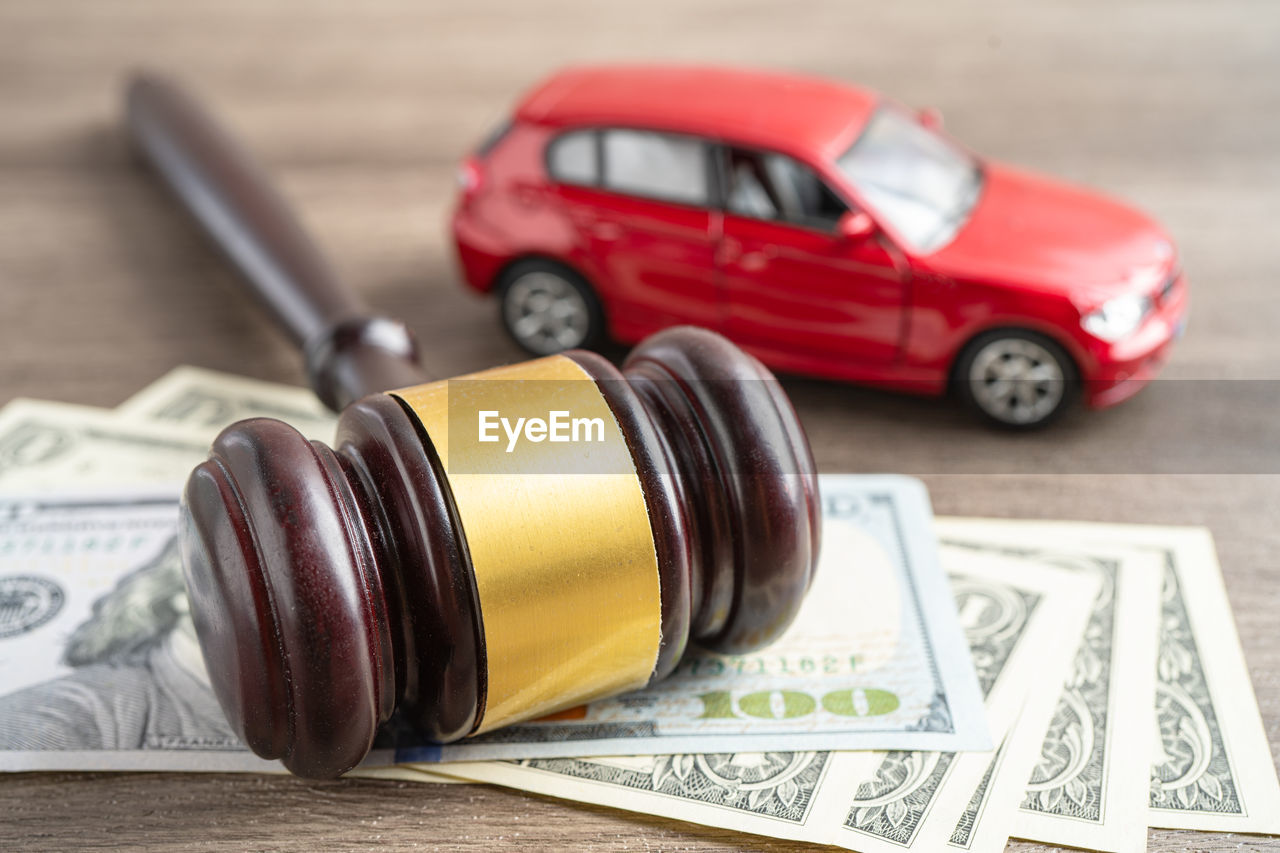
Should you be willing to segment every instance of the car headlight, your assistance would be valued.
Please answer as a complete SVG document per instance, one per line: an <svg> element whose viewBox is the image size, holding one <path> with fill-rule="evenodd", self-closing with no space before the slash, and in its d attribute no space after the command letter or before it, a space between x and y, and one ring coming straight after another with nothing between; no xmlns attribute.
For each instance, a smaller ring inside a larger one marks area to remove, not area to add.
<svg viewBox="0 0 1280 853"><path fill-rule="evenodd" d="M1151 299L1145 294L1132 293L1110 299L1100 307L1084 315L1081 322L1084 329L1099 339L1112 343L1120 340L1136 331L1152 307Z"/></svg>

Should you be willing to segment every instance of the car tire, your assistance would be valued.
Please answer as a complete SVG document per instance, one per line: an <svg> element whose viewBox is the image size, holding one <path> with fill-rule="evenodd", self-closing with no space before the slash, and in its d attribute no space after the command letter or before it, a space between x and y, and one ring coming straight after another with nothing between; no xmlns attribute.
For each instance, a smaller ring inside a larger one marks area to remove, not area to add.
<svg viewBox="0 0 1280 853"><path fill-rule="evenodd" d="M1001 329L982 334L966 345L956 363L952 378L953 388L966 405L991 424L1010 430L1028 430L1043 427L1056 419L1074 403L1079 394L1079 370L1062 345L1042 334L1025 329Z"/></svg>
<svg viewBox="0 0 1280 853"><path fill-rule="evenodd" d="M568 267L551 261L531 259L515 263L501 274L496 290L502 324L515 343L533 355L544 356L576 348L592 348L604 337L604 314L598 297L583 277Z"/></svg>

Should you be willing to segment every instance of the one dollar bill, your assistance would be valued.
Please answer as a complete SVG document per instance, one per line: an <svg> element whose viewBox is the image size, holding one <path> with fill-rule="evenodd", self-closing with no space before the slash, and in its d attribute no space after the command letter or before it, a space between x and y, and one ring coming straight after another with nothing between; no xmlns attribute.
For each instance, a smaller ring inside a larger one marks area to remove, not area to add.
<svg viewBox="0 0 1280 853"><path fill-rule="evenodd" d="M1057 566L943 549L944 563L951 573L953 593L986 694L992 729L1002 737L994 753L890 753L876 758L858 774L854 798L831 841L867 853L887 853L905 848L928 851L950 847L983 853L1003 851L1011 831L1021 786L1010 784L1009 775L1026 773L1027 762L1021 757L1025 742L1037 743L1053 709L1053 683L1069 671L1071 647L1058 639L1082 634L1101 584L1096 577L1067 575Z"/></svg>
<svg viewBox="0 0 1280 853"><path fill-rule="evenodd" d="M193 467L206 457L210 440L205 431L131 421L110 411L69 404L20 399L12 401L0 411L0 487L7 491L55 488L76 489L161 484L181 485Z"/></svg>
<svg viewBox="0 0 1280 853"><path fill-rule="evenodd" d="M287 422L311 439L328 442L333 441L337 418L309 389L277 384L190 366L179 366L120 405L115 411L124 417L200 431L211 435L236 421L256 417L269 417Z"/></svg>
<svg viewBox="0 0 1280 853"><path fill-rule="evenodd" d="M1121 547L1061 550L1045 539L1004 541L988 525L940 521L938 527L945 549L964 550L979 558L1008 557L1060 568L1097 580L1099 589L1085 627L1075 636L1071 671L1056 693L1049 693L1051 715L1035 721L1020 720L1019 739L1012 741L998 781L1016 786L1016 819L1010 829L1019 837L1118 853L1145 850L1147 824L1133 816L1142 814L1147 783L1146 750L1150 733L1150 708L1155 691L1155 659L1162 563L1152 555Z"/></svg>
<svg viewBox="0 0 1280 853"><path fill-rule="evenodd" d="M1095 551L1120 547L1137 549L1157 558L1161 568L1157 649L1151 665L1155 678L1154 696L1146 707L1145 741L1139 757L1106 756L1112 769L1135 763L1142 765L1146 823L1152 827L1280 834L1280 787L1229 604L1211 535L1205 529L1135 525L991 520L941 520L942 537L962 535L994 544L1053 551L1083 559ZM1040 779L1061 776L1079 778L1090 761L1082 760L1085 745L1101 746L1097 722L1107 718L1093 699L1082 705L1090 711L1064 714L1060 734L1046 741ZM1104 820L1135 824L1133 813L1112 809ZM1026 818L1039 811L1040 801L1029 799L1023 810Z"/></svg>

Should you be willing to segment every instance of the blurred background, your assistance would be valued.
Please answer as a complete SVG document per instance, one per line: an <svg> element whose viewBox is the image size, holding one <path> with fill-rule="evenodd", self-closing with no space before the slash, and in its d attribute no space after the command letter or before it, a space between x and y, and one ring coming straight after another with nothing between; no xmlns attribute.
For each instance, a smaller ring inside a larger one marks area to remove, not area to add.
<svg viewBox="0 0 1280 853"><path fill-rule="evenodd" d="M1117 410L1074 413L1050 431L1025 437L993 433L948 401L922 400L824 382L786 380L825 470L899 470L914 473L999 472L1280 473L1275 380L1280 377L1280 49L1280 7L1271 0L909 3L649 0L645 3L376 0L369 2L98 2L94 0L0 1L0 403L20 394L110 406L180 362L301 384L300 358L236 284L227 266L132 159L121 126L121 90L131 68L171 71L198 92L267 165L337 268L377 310L405 319L420 337L428 364L439 376L455 375L524 357L500 330L493 306L462 290L445 233L458 161L544 73L568 63L641 59L734 64L803 71L867 85L910 105L940 107L950 133L980 153L1103 189L1139 205L1169 227L1181 251L1194 300L1189 329L1160 382Z"/></svg>

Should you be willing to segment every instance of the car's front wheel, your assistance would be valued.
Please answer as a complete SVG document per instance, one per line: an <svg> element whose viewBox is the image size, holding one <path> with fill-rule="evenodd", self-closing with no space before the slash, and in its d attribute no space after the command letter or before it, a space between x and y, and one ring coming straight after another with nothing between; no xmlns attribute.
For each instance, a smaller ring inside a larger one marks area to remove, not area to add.
<svg viewBox="0 0 1280 853"><path fill-rule="evenodd" d="M1046 336L1029 330L1003 329L981 335L966 346L957 363L953 381L961 398L988 421L1007 428L1028 429L1043 426L1058 417L1075 400L1079 386L1079 374L1073 361L1060 345Z"/></svg>
<svg viewBox="0 0 1280 853"><path fill-rule="evenodd" d="M535 355L548 355L575 348L593 346L603 334L603 314L598 300L588 284L577 274L565 267L548 261L530 260L516 264L504 274L498 287L502 324L518 345Z"/></svg>

